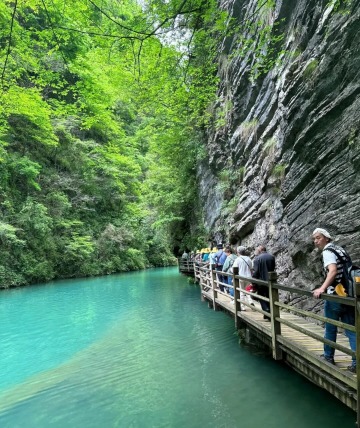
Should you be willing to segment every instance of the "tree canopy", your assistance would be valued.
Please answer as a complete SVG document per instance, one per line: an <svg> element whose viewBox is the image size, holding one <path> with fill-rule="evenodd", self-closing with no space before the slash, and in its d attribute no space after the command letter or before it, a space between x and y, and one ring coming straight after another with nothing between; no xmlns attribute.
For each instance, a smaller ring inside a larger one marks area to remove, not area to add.
<svg viewBox="0 0 360 428"><path fill-rule="evenodd" d="M201 151L201 138L206 117L203 113L214 96L216 83L215 41L208 35L222 25L224 17L211 1L191 0L163 2L158 0L142 3L112 0L13 0L0 3L0 228L0 284L5 287L60 277L101 274L170 263L174 260L172 250L181 237L194 201L196 159Z"/></svg>

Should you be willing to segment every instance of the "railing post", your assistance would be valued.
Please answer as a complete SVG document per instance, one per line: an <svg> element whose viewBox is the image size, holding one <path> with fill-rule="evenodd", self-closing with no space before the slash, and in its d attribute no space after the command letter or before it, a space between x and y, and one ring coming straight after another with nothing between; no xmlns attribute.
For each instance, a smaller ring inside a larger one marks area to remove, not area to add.
<svg viewBox="0 0 360 428"><path fill-rule="evenodd" d="M237 330L239 330L242 322L240 318L238 316L238 312L242 311L241 310L240 293L239 288L240 290L240 282L238 278L235 278L236 275L238 275L239 269L238 267L233 267L233 281L234 299L235 319L235 326Z"/></svg>
<svg viewBox="0 0 360 428"><path fill-rule="evenodd" d="M355 316L356 338L356 365L357 371L356 369L357 381L357 426L360 427L360 278L356 277L355 280Z"/></svg>
<svg viewBox="0 0 360 428"><path fill-rule="evenodd" d="M206 272L202 271L200 267L200 266L197 267L198 271L198 277L199 285L201 293L201 301L205 301L205 299L203 293L204 287L206 283Z"/></svg>
<svg viewBox="0 0 360 428"><path fill-rule="evenodd" d="M279 292L277 288L273 287L273 284L277 281L277 276L276 272L269 272L269 289L270 311L271 322L272 340L272 348L273 358L276 360L282 360L282 351L279 343L277 340L277 336L281 335L281 323L275 319L280 317L280 307L274 304L279 301Z"/></svg>
<svg viewBox="0 0 360 428"><path fill-rule="evenodd" d="M216 312L218 310L218 306L216 302L217 296L218 298L217 287L217 274L215 268L214 270L214 265L211 265L211 284L213 295L213 308Z"/></svg>

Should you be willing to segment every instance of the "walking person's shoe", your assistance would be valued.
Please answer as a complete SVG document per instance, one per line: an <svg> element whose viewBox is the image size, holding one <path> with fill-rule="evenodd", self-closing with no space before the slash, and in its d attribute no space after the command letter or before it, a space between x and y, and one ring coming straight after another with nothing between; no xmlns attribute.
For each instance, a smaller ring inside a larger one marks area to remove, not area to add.
<svg viewBox="0 0 360 428"><path fill-rule="evenodd" d="M323 354L321 354L320 357L322 359L333 365L335 365L336 364L333 357L328 357Z"/></svg>
<svg viewBox="0 0 360 428"><path fill-rule="evenodd" d="M347 369L349 371L352 373L356 374L357 369L356 368L356 364L352 364L348 366Z"/></svg>

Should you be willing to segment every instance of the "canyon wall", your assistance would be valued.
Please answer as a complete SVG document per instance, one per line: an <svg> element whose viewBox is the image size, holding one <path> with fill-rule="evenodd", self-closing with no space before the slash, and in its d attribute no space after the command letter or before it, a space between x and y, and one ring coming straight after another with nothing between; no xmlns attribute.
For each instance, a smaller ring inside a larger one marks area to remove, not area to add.
<svg viewBox="0 0 360 428"><path fill-rule="evenodd" d="M358 1L345 1L339 9L337 1L301 0L275 0L275 7L262 9L261 1L247 0L224 1L222 5L237 22L236 32L223 42L219 58L219 71L220 81L217 104L213 108L214 122L207 136L207 158L199 168L198 173L205 225L212 231L214 239L245 245L252 251L258 244L265 244L276 257L280 282L293 286L311 288L320 284L321 266L317 252L313 248L311 233L315 227L324 227L332 233L337 243L345 246L355 261L360 262L360 138L359 133L360 113L360 6ZM253 75L257 60L243 50L244 40L253 37L248 23L261 12L262 19L282 40L276 43L277 52L282 51L271 69L258 77Z"/></svg>

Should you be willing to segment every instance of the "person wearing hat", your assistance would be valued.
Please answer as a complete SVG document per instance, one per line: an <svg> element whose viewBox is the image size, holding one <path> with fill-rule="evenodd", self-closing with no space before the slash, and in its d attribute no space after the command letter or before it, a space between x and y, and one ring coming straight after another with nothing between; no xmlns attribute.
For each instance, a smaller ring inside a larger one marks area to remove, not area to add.
<svg viewBox="0 0 360 428"><path fill-rule="evenodd" d="M253 266L252 261L246 254L246 247L242 246L237 246L237 253L238 257L235 260L233 266L238 268L238 275L251 278ZM240 300L248 303L254 306L251 296L248 295L243 292L240 292ZM239 283L242 290L249 284L250 280L246 281L247 280L240 280ZM242 304L240 309L244 311L248 308Z"/></svg>
<svg viewBox="0 0 360 428"><path fill-rule="evenodd" d="M209 260L210 270L214 265L214 269L216 265L216 261L215 256L218 250L216 247L213 247L210 252L209 256Z"/></svg>
<svg viewBox="0 0 360 428"><path fill-rule="evenodd" d="M226 258L223 267L223 272L228 272L226 273L232 274L233 272L233 264L237 257L234 253L231 247L232 246L226 246L224 250L225 253L227 257ZM232 276L228 276L224 275L224 280L226 284L232 285ZM233 288L229 287L225 288L226 292L232 296L234 296L234 292ZM233 298L232 301L233 303Z"/></svg>
<svg viewBox="0 0 360 428"><path fill-rule="evenodd" d="M208 248L204 248L206 249L203 249L202 261L203 263L207 263L209 259L209 254L210 250Z"/></svg>
<svg viewBox="0 0 360 428"><path fill-rule="evenodd" d="M221 271L223 270L223 266L227 257L226 253L223 250L223 246L220 242L217 246L218 250L215 254L214 258L216 263L216 269L217 271ZM220 290L223 292L225 291L225 288L223 284L227 278L221 274L217 274L217 277L220 284L219 285Z"/></svg>
<svg viewBox="0 0 360 428"><path fill-rule="evenodd" d="M321 286L313 291L313 296L318 299L322 293L333 294L343 296L347 296L344 292L341 284L343 277L343 264L340 258L345 258L349 257L345 250L340 246L333 244L331 235L326 229L320 228L316 228L313 232L312 236L315 247L322 251L323 264L325 276L325 280ZM355 309L354 307L331 301L325 299L324 310L325 317L351 325L355 325ZM324 338L336 342L337 334L337 326L329 323L325 323L325 331ZM334 357L335 349L324 343L324 353L320 356L331 364L335 365ZM349 340L350 348L356 352L356 333L345 329L345 333ZM353 356L352 364L346 368L353 373L356 373L356 360Z"/></svg>
<svg viewBox="0 0 360 428"><path fill-rule="evenodd" d="M202 255L201 251L197 250L196 251L195 258L194 258L196 265L199 265L201 263L202 259Z"/></svg>

